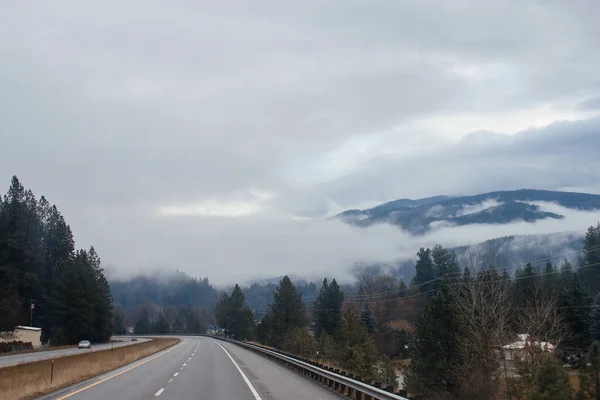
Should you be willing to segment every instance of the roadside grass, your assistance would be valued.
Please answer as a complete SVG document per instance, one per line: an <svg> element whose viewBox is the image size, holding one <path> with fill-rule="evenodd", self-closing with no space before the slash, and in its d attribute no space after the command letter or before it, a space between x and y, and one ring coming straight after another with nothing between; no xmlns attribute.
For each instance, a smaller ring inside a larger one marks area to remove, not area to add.
<svg viewBox="0 0 600 400"><path fill-rule="evenodd" d="M15 351L10 352L0 353L0 357L17 355L30 353L34 353L48 351L60 350L72 348L77 348L77 345L66 345L62 346L50 347L44 348L30 349Z"/></svg>
<svg viewBox="0 0 600 400"><path fill-rule="evenodd" d="M180 340L176 338L154 338L154 340L137 344L94 352L87 352L83 349L82 354L61 357L54 359L54 369L52 383L51 380L52 360L50 359L0 368L0 400L21 400L34 398L46 394L118 368L177 344Z"/></svg>

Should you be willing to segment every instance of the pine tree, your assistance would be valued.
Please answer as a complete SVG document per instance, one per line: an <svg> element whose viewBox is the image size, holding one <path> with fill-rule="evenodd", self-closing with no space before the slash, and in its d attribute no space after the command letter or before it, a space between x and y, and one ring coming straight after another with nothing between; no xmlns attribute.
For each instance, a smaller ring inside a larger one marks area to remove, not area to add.
<svg viewBox="0 0 600 400"><path fill-rule="evenodd" d="M582 261L579 271L582 282L585 282L586 287L593 296L600 291L600 222L595 226L589 227L585 235L584 242L584 247Z"/></svg>
<svg viewBox="0 0 600 400"><path fill-rule="evenodd" d="M590 324L590 308L587 294L583 287L578 274L574 272L567 266L561 271L561 286L559 289L559 298L558 307L569 329L570 336L565 342L566 347L586 348L589 342Z"/></svg>
<svg viewBox="0 0 600 400"><path fill-rule="evenodd" d="M573 389L570 383L568 372L562 365L557 358L549 354L544 354L541 358L539 365L536 365L535 372L530 382L528 378L523 378L525 382L524 398L535 400L553 400L555 399L568 400L573 398Z"/></svg>
<svg viewBox="0 0 600 400"><path fill-rule="evenodd" d="M241 340L251 339L254 335L254 318L251 310L245 301L245 297L240 287L236 284L230 296L224 294L222 298L216 305L215 314L217 320L217 324L225 329L228 336L233 335L236 339Z"/></svg>
<svg viewBox="0 0 600 400"><path fill-rule="evenodd" d="M439 278L444 276L447 272L447 268L450 261L451 256L450 252L441 245L437 244L431 251L431 257L433 264L434 278Z"/></svg>
<svg viewBox="0 0 600 400"><path fill-rule="evenodd" d="M175 333L186 333L186 322L185 311L183 308L179 308L175 321L172 328L172 332Z"/></svg>
<svg viewBox="0 0 600 400"><path fill-rule="evenodd" d="M518 267L515 273L515 280L513 286L515 304L522 307L526 307L533 300L533 296L537 289L542 283L538 270L531 263L527 263L524 268Z"/></svg>
<svg viewBox="0 0 600 400"><path fill-rule="evenodd" d="M42 327L43 335L52 339L51 344L73 343L81 339L89 339L96 342L107 341L113 330L113 312L109 286L100 267L100 260L93 248L75 253L73 235L70 228L58 210L43 197L38 201L30 190L26 190L14 176L8 193L0 202L0 315L0 331L11 330L18 324L29 324L31 304L35 304L31 324Z"/></svg>
<svg viewBox="0 0 600 400"><path fill-rule="evenodd" d="M542 275L543 279L543 283L544 291L549 294L558 294L560 287L560 275L556 272L558 272L554 266L551 262L547 262L544 270Z"/></svg>
<svg viewBox="0 0 600 400"><path fill-rule="evenodd" d="M358 374L363 378L369 378L373 376L373 367L377 359L377 351L373 340L369 335L367 330L362 324L357 315L351 310L347 310L342 315L338 329L335 336L336 344L336 355L337 364L343 369Z"/></svg>
<svg viewBox="0 0 600 400"><path fill-rule="evenodd" d="M318 355L318 359L327 362L332 361L336 358L335 342L332 336L325 331L323 331L319 337L317 345Z"/></svg>
<svg viewBox="0 0 600 400"><path fill-rule="evenodd" d="M287 275L281 281L273 296L273 303L271 306L271 320L273 331L272 339L274 345L281 346L284 337L288 330L295 327L305 327L307 324L307 318L301 296L297 291L294 285Z"/></svg>
<svg viewBox="0 0 600 400"><path fill-rule="evenodd" d="M139 335L148 334L152 332L152 327L147 310L143 308L140 315L138 320L135 325L134 332L135 334Z"/></svg>
<svg viewBox="0 0 600 400"><path fill-rule="evenodd" d="M313 305L316 335L320 336L322 332L326 332L331 335L335 332L339 323L341 316L341 308L344 301L344 294L334 278L330 285L325 278L324 280L319 295Z"/></svg>
<svg viewBox="0 0 600 400"><path fill-rule="evenodd" d="M457 337L459 332L458 324L455 316L454 301L449 289L449 282L444 280L436 296L429 302L416 322L413 342L410 347L411 364L406 379L408 390L412 393L419 393L428 398L444 399L458 391L458 386L452 366L459 361Z"/></svg>
<svg viewBox="0 0 600 400"><path fill-rule="evenodd" d="M126 334L126 331L124 317L122 309L118 308L115 308L114 312L113 325L113 333L117 335L122 335Z"/></svg>
<svg viewBox="0 0 600 400"><path fill-rule="evenodd" d="M368 333L372 336L377 333L377 325L375 316L367 301L365 301L361 312L360 319L363 326L367 329Z"/></svg>
<svg viewBox="0 0 600 400"><path fill-rule="evenodd" d="M594 298L593 303L591 307L590 322L590 334L589 336L591 341L600 341L600 292Z"/></svg>
<svg viewBox="0 0 600 400"><path fill-rule="evenodd" d="M42 250L42 228L38 213L38 203L31 191L25 190L15 175L0 210L0 281L3 289L9 292L15 291L19 298L21 307L17 318L8 322L7 330L12 330L15 324L29 324L29 314L31 302L37 303L41 301L44 293L42 279L44 272L44 260ZM34 325L38 323L36 314L34 316Z"/></svg>
<svg viewBox="0 0 600 400"><path fill-rule="evenodd" d="M282 350L306 358L314 358L316 351L316 344L306 327L294 327L287 332L282 343Z"/></svg>
<svg viewBox="0 0 600 400"><path fill-rule="evenodd" d="M163 313L161 312L158 316L154 324L153 329L153 333L162 334L167 334L171 332L171 330L170 326Z"/></svg>
<svg viewBox="0 0 600 400"><path fill-rule="evenodd" d="M418 258L415 268L415 276L413 280L413 284L420 285L419 288L420 293L429 293L435 286L432 281L436 278L436 271L431 256L431 250L428 248L421 248L417 254Z"/></svg>

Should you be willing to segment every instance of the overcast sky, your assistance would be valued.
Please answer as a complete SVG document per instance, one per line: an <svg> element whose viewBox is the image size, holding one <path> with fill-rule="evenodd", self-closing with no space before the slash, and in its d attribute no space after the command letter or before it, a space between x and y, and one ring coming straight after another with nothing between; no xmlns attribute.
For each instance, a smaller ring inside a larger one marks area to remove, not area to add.
<svg viewBox="0 0 600 400"><path fill-rule="evenodd" d="M346 208L362 208L395 198L464 194L525 187L600 192L600 24L600 1L562 1L413 1L391 0L221 1L37 2L0 0L0 180L7 189L13 173L28 187L57 205L71 224L80 247L95 244L105 263L125 271L176 267L221 282L276 273L322 271L335 264L337 272L356 259L392 259L404 234L387 226L358 232L349 227L318 221ZM551 226L549 230L584 229L578 225Z"/></svg>

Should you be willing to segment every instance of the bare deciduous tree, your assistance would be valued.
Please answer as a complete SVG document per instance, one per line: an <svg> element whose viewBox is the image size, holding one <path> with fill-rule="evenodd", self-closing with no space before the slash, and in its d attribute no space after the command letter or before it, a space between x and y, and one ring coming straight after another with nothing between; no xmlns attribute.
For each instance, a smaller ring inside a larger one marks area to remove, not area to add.
<svg viewBox="0 0 600 400"><path fill-rule="evenodd" d="M452 290L456 300L457 317L460 327L461 337L459 341L459 359L455 370L461 384L461 398L468 399L494 399L498 395L499 381L501 372L498 351L510 338L511 299L508 282L493 269L478 272L476 280L453 285Z"/></svg>

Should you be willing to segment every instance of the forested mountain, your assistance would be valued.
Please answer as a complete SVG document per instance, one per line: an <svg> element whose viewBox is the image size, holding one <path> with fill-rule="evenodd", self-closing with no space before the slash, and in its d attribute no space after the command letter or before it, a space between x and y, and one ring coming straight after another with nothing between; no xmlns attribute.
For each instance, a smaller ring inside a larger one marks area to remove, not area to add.
<svg viewBox="0 0 600 400"><path fill-rule="evenodd" d="M113 327L112 300L108 283L104 276L99 256L93 247L88 250L75 250L75 242L70 228L56 206L50 204L43 196L38 200L31 191L24 188L17 178L13 177L8 193L0 201L0 332L12 331L16 325L32 325L42 327L42 337L50 338L52 344L74 343L82 339L88 339L96 342L109 340Z"/></svg>
<svg viewBox="0 0 600 400"><path fill-rule="evenodd" d="M218 299L218 294L216 289L212 287L207 278L197 279L179 271L163 276L154 276L144 275L124 280L110 279L111 291L115 304L124 307L146 304L153 304L161 306L177 306L210 307L214 306Z"/></svg>
<svg viewBox="0 0 600 400"><path fill-rule="evenodd" d="M524 189L524 190L493 192L471 196L450 197L442 196L416 200L403 199L389 202L373 208L364 210L349 210L335 216L344 222L360 226L368 226L379 223L389 223L400 227L414 234L423 234L430 230L432 224L445 223L455 225L484 224L501 224L522 220L530 223L544 218L562 219L562 215L544 210L533 202L552 202L566 208L581 210L600 209L600 195L579 193Z"/></svg>

